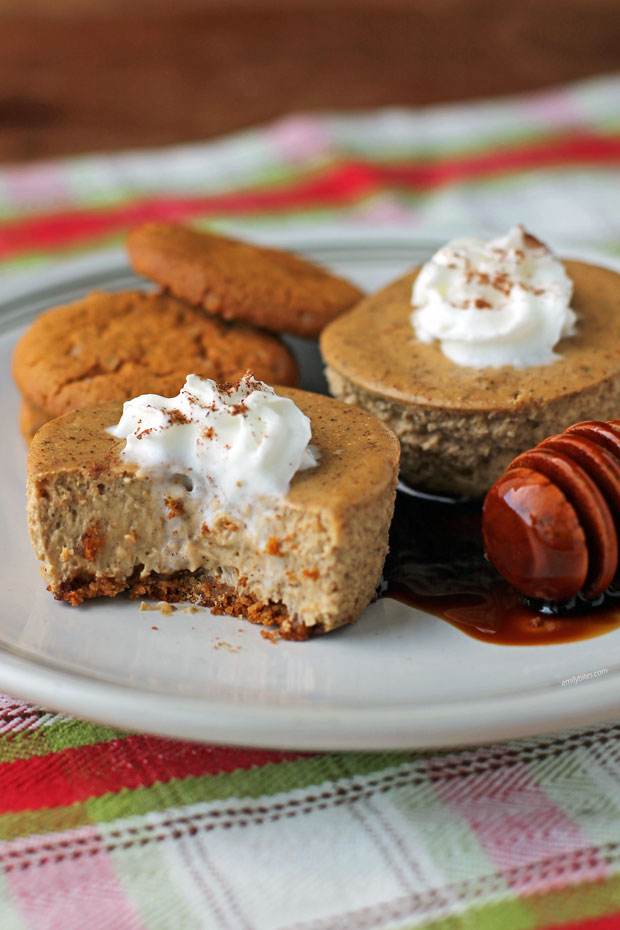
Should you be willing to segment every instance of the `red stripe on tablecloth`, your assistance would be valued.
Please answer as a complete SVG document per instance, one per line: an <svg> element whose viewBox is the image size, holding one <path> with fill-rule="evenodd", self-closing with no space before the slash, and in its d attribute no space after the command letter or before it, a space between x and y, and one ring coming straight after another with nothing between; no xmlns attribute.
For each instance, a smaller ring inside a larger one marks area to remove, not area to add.
<svg viewBox="0 0 620 930"><path fill-rule="evenodd" d="M541 926L538 930L619 930L620 926L620 911L616 911L615 913L602 916L564 923L559 924L555 923L549 925Z"/></svg>
<svg viewBox="0 0 620 930"><path fill-rule="evenodd" d="M301 758L301 753L229 748L181 742L147 735L135 735L102 743L65 750L61 752L0 765L0 812L11 812L66 805L126 788L133 789L188 776L213 775Z"/></svg>
<svg viewBox="0 0 620 930"><path fill-rule="evenodd" d="M423 190L449 183L503 173L579 163L598 164L612 163L620 160L620 136L567 136L458 157L412 162L375 164L359 161L339 163L320 175L289 184L254 190L187 198L163 197L134 201L128 204L96 210L77 210L31 217L0 226L0 259L34 250L62 248L90 238L103 237L152 219L177 221L200 215L231 215L344 205L382 189Z"/></svg>

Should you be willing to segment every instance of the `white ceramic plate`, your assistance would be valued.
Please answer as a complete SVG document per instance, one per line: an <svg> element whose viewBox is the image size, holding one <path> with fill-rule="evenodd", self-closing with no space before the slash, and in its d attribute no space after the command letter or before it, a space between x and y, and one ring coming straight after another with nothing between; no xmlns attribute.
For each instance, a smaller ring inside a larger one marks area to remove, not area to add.
<svg viewBox="0 0 620 930"><path fill-rule="evenodd" d="M202 611L196 614L140 612L137 603L119 598L73 608L53 600L43 585L27 536L24 508L25 447L17 428L18 397L10 377L10 353L26 323L45 307L75 299L93 288L119 289L136 283L120 252L105 252L0 285L0 399L5 430L0 502L3 533L0 545L2 600L0 608L0 689L33 703L117 726L212 742L301 749L372 749L451 745L528 735L620 717L620 630L599 638L564 645L537 647L502 647L477 641L434 617L385 598L369 607L358 624L306 643L268 642L254 625ZM406 233L386 237L314 238L305 233L281 242L327 264L371 290L428 256L434 244L416 242ZM308 387L320 386L320 365L308 344L298 341ZM562 686L562 680L607 669L579 684Z"/></svg>

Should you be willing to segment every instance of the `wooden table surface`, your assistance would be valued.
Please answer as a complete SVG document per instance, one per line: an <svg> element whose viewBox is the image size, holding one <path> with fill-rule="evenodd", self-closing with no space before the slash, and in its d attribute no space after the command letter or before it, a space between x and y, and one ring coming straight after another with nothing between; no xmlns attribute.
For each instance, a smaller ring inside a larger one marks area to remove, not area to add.
<svg viewBox="0 0 620 930"><path fill-rule="evenodd" d="M165 3L160 0L89 0L56 0L51 11L48 0L4 0L0 5L0 162L6 163L88 152L204 139L264 121L291 111L424 104L528 90L620 68L620 1L616 0L346 0L250 0L246 3L188 0Z"/></svg>

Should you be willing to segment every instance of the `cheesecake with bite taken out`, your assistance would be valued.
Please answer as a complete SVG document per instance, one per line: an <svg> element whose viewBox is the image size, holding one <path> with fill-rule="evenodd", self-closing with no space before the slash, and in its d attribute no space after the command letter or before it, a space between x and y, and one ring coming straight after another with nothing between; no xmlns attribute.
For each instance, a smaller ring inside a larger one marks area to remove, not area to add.
<svg viewBox="0 0 620 930"><path fill-rule="evenodd" d="M123 405L113 402L76 411L45 424L34 437L28 458L28 518L32 542L53 596L76 606L85 599L128 591L131 596L198 603L266 625L276 624L284 638L301 639L355 621L374 595L386 554L397 479L399 451L396 437L371 414L327 397L288 388L274 390L248 376L234 384L222 385L191 375L177 398L145 395Z"/></svg>

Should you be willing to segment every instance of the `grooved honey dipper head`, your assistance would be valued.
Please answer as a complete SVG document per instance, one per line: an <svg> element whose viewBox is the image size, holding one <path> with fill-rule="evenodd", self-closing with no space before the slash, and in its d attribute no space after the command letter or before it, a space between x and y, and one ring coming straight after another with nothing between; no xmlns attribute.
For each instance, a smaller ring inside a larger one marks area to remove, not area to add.
<svg viewBox="0 0 620 930"><path fill-rule="evenodd" d="M553 600L566 600L578 593L585 581L588 567L588 554L585 535L574 510L564 494L549 478L529 468L519 467L510 470L494 483L486 498L483 511L483 533L486 552L498 571L517 589L530 597Z"/></svg>
<svg viewBox="0 0 620 930"><path fill-rule="evenodd" d="M483 533L487 555L496 567L513 586L526 595L543 600L565 601L580 593L585 597L593 599L604 593L618 575L620 523L620 432L617 421L606 423L588 421L569 428L559 435L545 440L534 449L520 455L490 489L483 510Z"/></svg>

